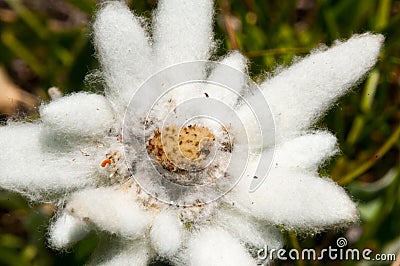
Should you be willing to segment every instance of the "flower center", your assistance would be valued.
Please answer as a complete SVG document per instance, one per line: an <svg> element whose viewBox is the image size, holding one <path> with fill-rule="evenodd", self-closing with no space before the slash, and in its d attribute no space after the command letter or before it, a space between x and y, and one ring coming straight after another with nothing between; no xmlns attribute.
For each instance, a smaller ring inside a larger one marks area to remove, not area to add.
<svg viewBox="0 0 400 266"><path fill-rule="evenodd" d="M207 163L214 145L215 137L207 127L195 125L190 125L180 129L176 125L165 126L162 130L158 129L153 132L153 136L148 141L147 149L164 168L172 172L181 171L195 171L200 170L205 167Z"/></svg>

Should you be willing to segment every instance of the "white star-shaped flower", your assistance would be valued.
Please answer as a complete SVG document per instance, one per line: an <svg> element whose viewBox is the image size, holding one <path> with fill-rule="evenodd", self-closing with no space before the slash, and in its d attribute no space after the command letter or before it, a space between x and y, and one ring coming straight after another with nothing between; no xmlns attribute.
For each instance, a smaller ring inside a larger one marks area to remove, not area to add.
<svg viewBox="0 0 400 266"><path fill-rule="evenodd" d="M318 166L338 151L336 139L330 132L311 128L318 118L341 96L357 83L375 65L384 36L368 33L354 36L345 42L338 42L329 49L316 51L259 85L261 93L255 96L247 95L246 102L257 105L264 97L269 105L274 122L274 143L261 143L256 124L248 110L231 94L210 83L201 88L194 86L168 94L168 101L160 101L150 117L142 117L135 112L148 100L143 98L132 106L132 98L159 70L163 73L174 65L195 61L200 65L211 57L215 45L212 32L213 2L209 0L160 0L151 25L147 27L146 21L132 14L126 5L117 1L105 3L98 12L93 25L95 42L105 85L104 95L81 92L60 98L40 107L40 120L32 123L12 123L0 128L0 143L2 150L0 157L0 187L19 192L34 201L57 203L59 210L49 231L50 242L55 249L69 248L92 230L97 230L100 235L100 245L91 262L96 265L146 265L153 259L159 256L177 265L253 265L269 261L257 261L257 251L265 247L277 249L284 245L280 232L276 227L303 232L318 232L325 229L343 226L358 220L358 212L355 205L343 189L330 179L319 177ZM221 166L228 155L240 151L241 138L236 124L225 125L223 130L200 120L181 128L173 121L163 126L163 119L192 93L197 91L209 100L217 99L232 107L243 122L249 147L254 156L275 153L268 175L253 192L249 192L259 162L250 156L246 172L231 190L223 192L222 197L206 202L203 194L179 194L175 200L186 204L171 204L162 199L174 196L161 184L146 184L161 194L150 193L140 183L141 178L151 175L142 164L146 155L153 159L152 163L159 164L161 171L180 183L200 185L229 177L230 172ZM206 80L228 80L240 88L246 85L245 79L238 75L227 75L222 66L246 73L247 59L238 52L231 52L205 76L199 76ZM135 128L140 121L148 128L145 147L131 150L130 141L144 129ZM200 169L215 144L220 148L212 168ZM185 166L187 161L196 171L177 169L180 163ZM233 137L228 144L223 141L229 132ZM189 175L195 171L201 172L193 180Z"/></svg>

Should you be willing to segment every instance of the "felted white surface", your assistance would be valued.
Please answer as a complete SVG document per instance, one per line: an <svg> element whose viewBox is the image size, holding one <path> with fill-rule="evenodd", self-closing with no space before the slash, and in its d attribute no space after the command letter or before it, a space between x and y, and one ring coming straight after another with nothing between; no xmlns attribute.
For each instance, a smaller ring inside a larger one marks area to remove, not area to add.
<svg viewBox="0 0 400 266"><path fill-rule="evenodd" d="M123 237L133 239L137 238L142 235L149 225L151 221L151 215L140 208L135 201L135 197L130 192L112 187L101 187L101 188L81 190L73 194L66 207L70 214L78 218L94 224L98 229L121 235Z"/></svg>
<svg viewBox="0 0 400 266"><path fill-rule="evenodd" d="M59 249L65 248L70 246L74 244L78 241L85 237L90 230L90 229L86 222L69 214L65 212L59 217L57 219L51 226L49 234L50 238L49 240L53 247Z"/></svg>
<svg viewBox="0 0 400 266"><path fill-rule="evenodd" d="M338 151L336 137L328 132L318 131L310 134L306 134L290 140L281 144L276 147L273 165L275 167L294 167L313 170L316 171L319 165L332 156Z"/></svg>
<svg viewBox="0 0 400 266"><path fill-rule="evenodd" d="M103 134L113 128L114 124L114 116L113 111L108 101L103 96L96 94L91 94L80 92L56 100L41 106L40 111L41 119L46 126L59 134L71 134L81 136L95 136Z"/></svg>
<svg viewBox="0 0 400 266"><path fill-rule="evenodd" d="M237 51L233 51L222 59L216 66L212 71L207 79L210 82L215 82L216 84L208 84L203 90L204 93L207 93L208 97L214 98L219 100L223 103L229 106L233 107L238 99L239 95L242 91L246 81L247 69L247 58ZM219 84L229 85L227 89L217 84Z"/></svg>
<svg viewBox="0 0 400 266"><path fill-rule="evenodd" d="M147 241L144 239L136 240L132 241L128 240L122 240L115 237L105 237L103 236L100 240L100 245L95 251L92 259L88 265L95 266L147 266L153 255Z"/></svg>
<svg viewBox="0 0 400 266"><path fill-rule="evenodd" d="M359 216L355 203L349 198L344 189L330 179L319 177L316 173L296 168L273 167L262 185L253 193L248 192L251 179L244 179L233 189L232 200L238 208L248 212L260 219L267 221L273 224L280 225L287 229L315 233L327 228L332 228L356 222Z"/></svg>
<svg viewBox="0 0 400 266"><path fill-rule="evenodd" d="M187 1L173 0L160 0L156 11L153 18L153 27L154 49L155 59L157 63L157 68L161 69L168 66L183 62L197 60L206 60L209 58L213 41L212 21L213 21L213 0L191 0Z"/></svg>
<svg viewBox="0 0 400 266"><path fill-rule="evenodd" d="M154 219L150 233L150 237L152 245L159 255L167 257L172 257L178 250L181 246L183 241L184 228L181 222L178 217L178 213L168 210L166 210L158 214L156 218Z"/></svg>
<svg viewBox="0 0 400 266"><path fill-rule="evenodd" d="M261 85L272 109L275 118L277 131L277 138L280 139L291 135L297 131L308 128L330 107L332 103L354 86L376 63L380 48L384 40L383 36L379 34L364 33L366 34L356 35L346 41L342 42L338 42L331 48L324 51L316 51L299 62L294 64L271 79L265 81Z"/></svg>
<svg viewBox="0 0 400 266"><path fill-rule="evenodd" d="M122 117L126 107L132 95L141 83L153 73L153 68L152 51L150 47L148 34L142 27L142 19L134 16L126 5L118 1L108 1L100 10L97 14L93 25L94 33L94 42L97 49L99 59L102 65L103 75L107 84L106 91L106 95L113 103L119 115Z"/></svg>
<svg viewBox="0 0 400 266"><path fill-rule="evenodd" d="M239 266L255 266L256 264L255 260L251 257L244 247L231 235L225 231L219 228L205 228L191 239L188 245L187 256L188 261L186 265L197 266L218 266L222 265Z"/></svg>
<svg viewBox="0 0 400 266"><path fill-rule="evenodd" d="M0 155L0 186L4 188L16 191L24 191L29 193L32 197L39 196L39 194L50 192L59 192L66 189L70 189L86 185L91 181L94 171L97 167L97 162L91 157L84 156L79 150L70 152L55 152L48 145L47 140L42 137L43 127L39 124L30 124L15 124L0 128L0 147L2 147L2 151Z"/></svg>

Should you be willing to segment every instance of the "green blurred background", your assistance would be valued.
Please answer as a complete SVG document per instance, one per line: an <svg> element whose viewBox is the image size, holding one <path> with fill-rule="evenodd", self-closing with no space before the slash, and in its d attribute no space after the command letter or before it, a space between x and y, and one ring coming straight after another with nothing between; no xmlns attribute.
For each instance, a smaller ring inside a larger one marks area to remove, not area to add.
<svg viewBox="0 0 400 266"><path fill-rule="evenodd" d="M327 114L318 126L328 128L338 136L342 153L320 168L321 174L330 176L346 188L358 204L361 212L361 223L350 228L326 232L312 237L286 232L287 248L295 247L299 250L314 247L320 249L335 245L337 237L344 236L349 241L348 247L361 249L370 248L376 253L397 253L400 249L400 139L400 1L388 0L377 1L373 0L290 0L286 1L238 0L221 0L216 3L215 27L216 37L219 41L218 56L231 49L239 49L251 59L250 70L256 81L268 72L290 64L295 57L304 55L321 43L332 44L335 39L345 39L356 33L368 31L384 33L386 40L378 64L362 83ZM38 103L50 100L46 90L52 86L57 86L65 93L84 90L101 91L101 84L94 79L98 67L90 37L90 22L99 1L91 0L0 0L0 123L4 124L9 119L36 119ZM64 252L56 252L49 249L46 240L47 227L55 210L53 205L30 203L17 194L0 191L0 265L82 265L89 259L98 238L93 234L81 241L71 250ZM392 262L320 261L276 261L276 265L394 265L400 265ZM157 0L127 1L135 13L150 19L152 10L156 7Z"/></svg>

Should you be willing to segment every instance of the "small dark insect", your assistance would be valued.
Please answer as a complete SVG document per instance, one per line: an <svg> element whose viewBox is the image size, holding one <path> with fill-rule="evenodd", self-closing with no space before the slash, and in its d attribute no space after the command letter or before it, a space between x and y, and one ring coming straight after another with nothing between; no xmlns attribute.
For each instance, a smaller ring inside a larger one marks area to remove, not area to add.
<svg viewBox="0 0 400 266"><path fill-rule="evenodd" d="M258 179L258 177L256 176L254 176L253 179Z"/></svg>
<svg viewBox="0 0 400 266"><path fill-rule="evenodd" d="M208 93L204 93L207 98L209 98L209 97Z"/></svg>

